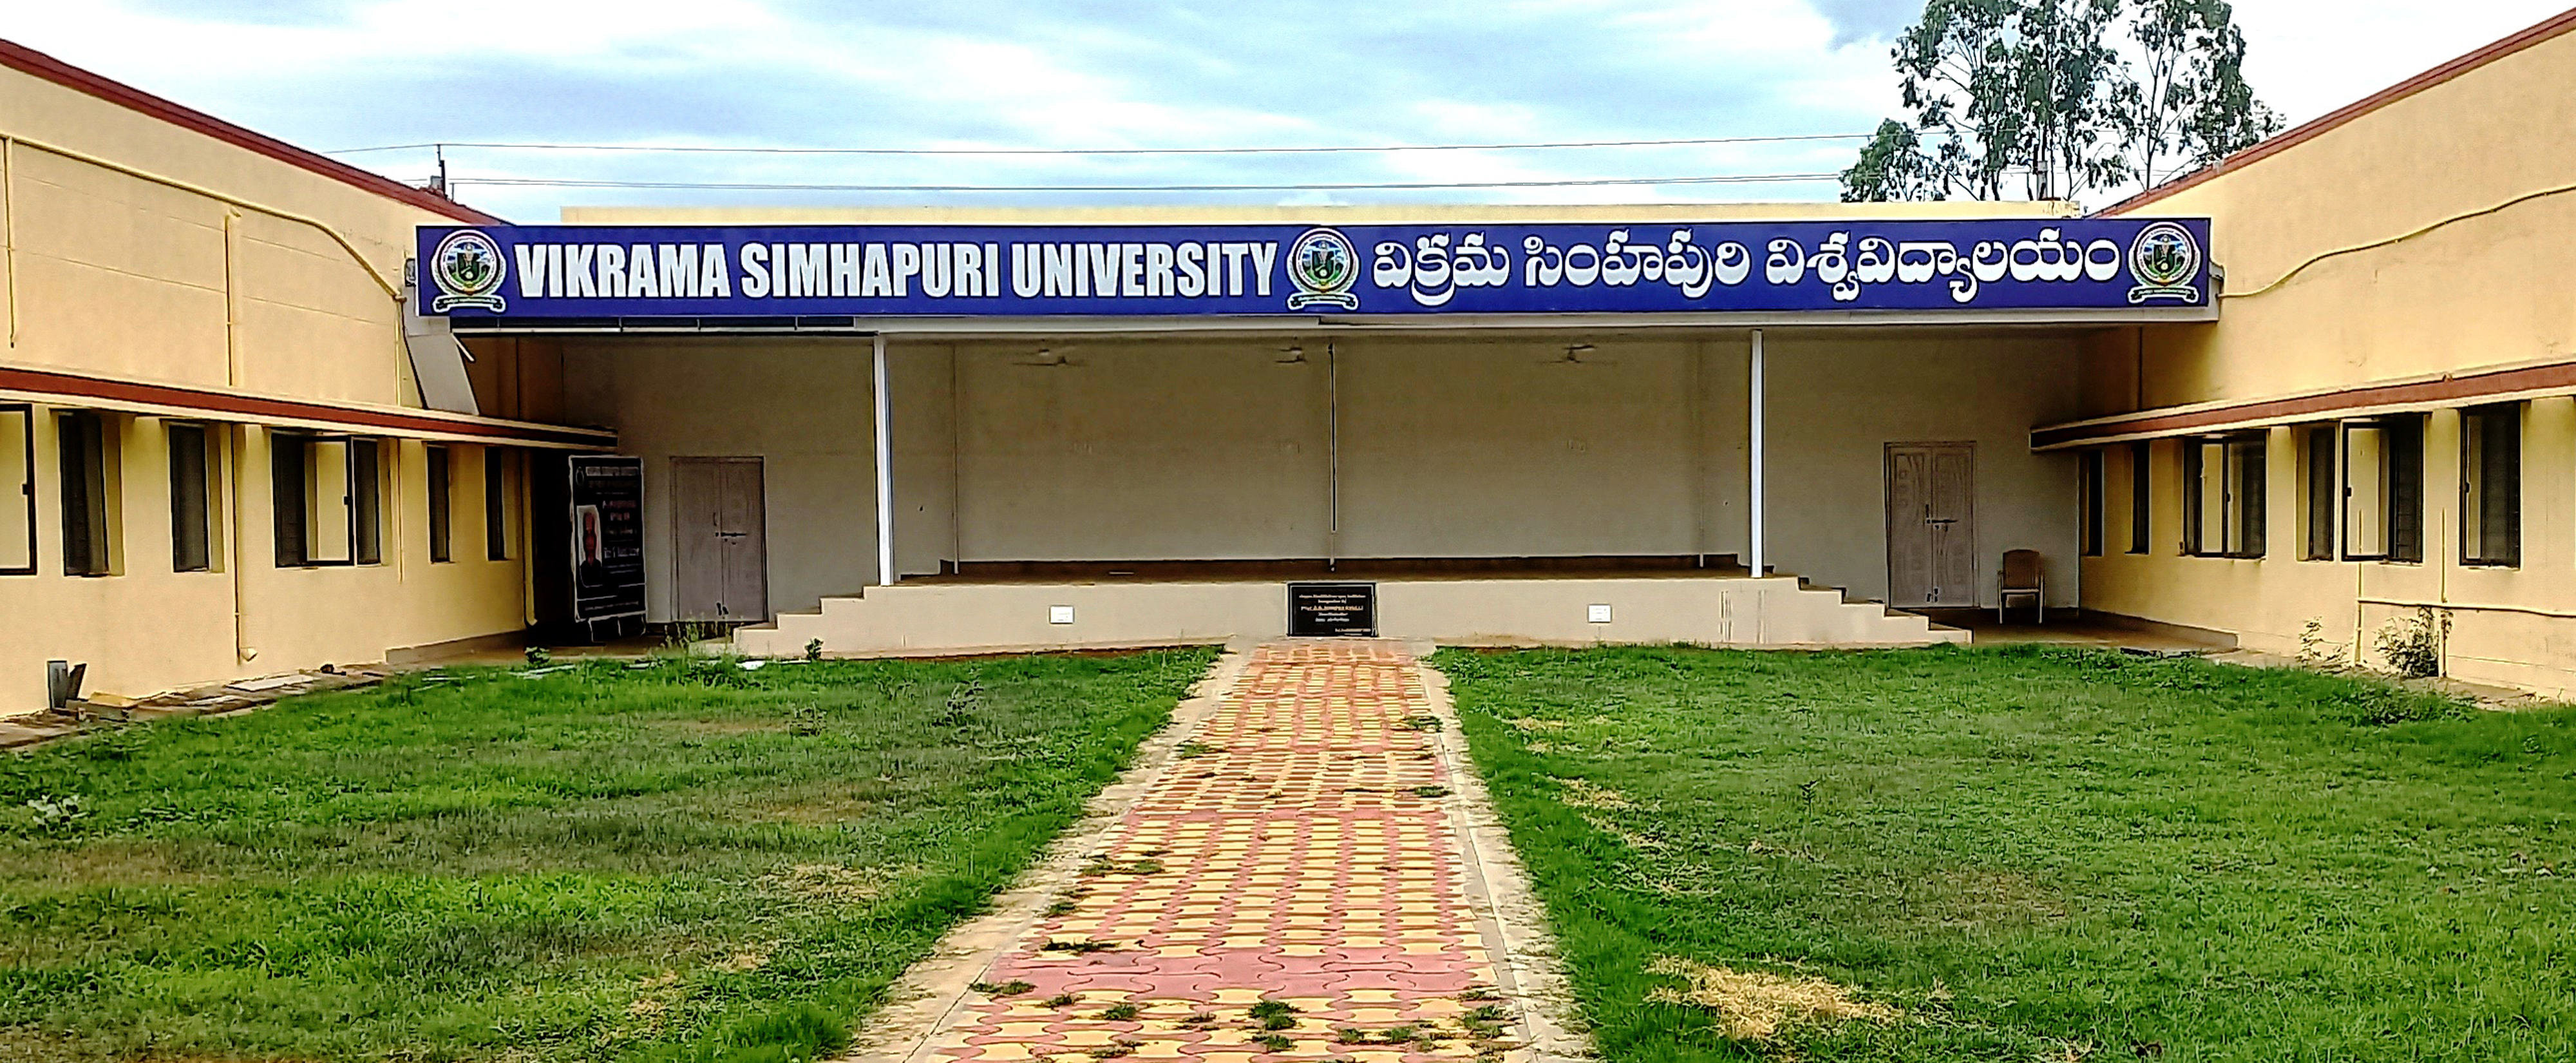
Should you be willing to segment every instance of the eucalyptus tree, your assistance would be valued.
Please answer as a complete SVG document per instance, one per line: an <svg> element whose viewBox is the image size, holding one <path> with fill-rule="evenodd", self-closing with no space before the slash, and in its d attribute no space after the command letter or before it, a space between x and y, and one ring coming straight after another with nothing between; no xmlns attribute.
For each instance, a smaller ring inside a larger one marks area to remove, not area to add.
<svg viewBox="0 0 2576 1063"><path fill-rule="evenodd" d="M1887 120L1843 177L1845 200L1936 199L2070 199L2161 179L2179 165L2203 166L2278 129L2278 119L2257 101L2242 75L2245 46L2226 0L1928 0L1919 20L1898 38L1892 51L1910 121Z"/></svg>
<svg viewBox="0 0 2576 1063"><path fill-rule="evenodd" d="M2242 72L2247 45L2227 0L2139 0L2127 30L2138 56L2134 74L2115 103L2126 148L2142 185L2151 187L2161 179L2213 163L2280 130L2280 118L2256 99Z"/></svg>

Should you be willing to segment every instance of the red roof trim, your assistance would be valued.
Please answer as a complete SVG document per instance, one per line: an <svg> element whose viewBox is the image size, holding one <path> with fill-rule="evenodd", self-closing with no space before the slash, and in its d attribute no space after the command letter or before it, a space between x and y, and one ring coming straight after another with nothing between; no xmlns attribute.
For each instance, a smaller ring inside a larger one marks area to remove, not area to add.
<svg viewBox="0 0 2576 1063"><path fill-rule="evenodd" d="M2174 434L2250 421L2329 415L2360 409L2428 403L2458 404L2498 395L2576 387L2576 361L2452 375L2430 380L2355 386L2329 392L2285 398L2252 400L2182 412L2144 411L2124 417L2035 429L2032 433L2033 449L2059 447L2124 436Z"/></svg>
<svg viewBox="0 0 2576 1063"><path fill-rule="evenodd" d="M425 412L335 405L325 402L263 396L172 385L108 379L54 371L0 366L0 388L72 399L95 399L202 411L244 418L318 422L492 440L498 442L528 442L558 445L611 445L614 432L536 423L442 417Z"/></svg>
<svg viewBox="0 0 2576 1063"><path fill-rule="evenodd" d="M5 39L0 39L0 64L43 79L346 184L462 222L474 224L504 224L503 220L454 202L446 198L352 166L225 121L64 62Z"/></svg>
<svg viewBox="0 0 2576 1063"><path fill-rule="evenodd" d="M2572 9L2449 61L2346 106L2231 155L2216 164L2148 190L2099 212L2106 216L2132 211L2246 166L2317 137L2390 104L2449 81L2488 64L2576 29L2576 9Z"/></svg>

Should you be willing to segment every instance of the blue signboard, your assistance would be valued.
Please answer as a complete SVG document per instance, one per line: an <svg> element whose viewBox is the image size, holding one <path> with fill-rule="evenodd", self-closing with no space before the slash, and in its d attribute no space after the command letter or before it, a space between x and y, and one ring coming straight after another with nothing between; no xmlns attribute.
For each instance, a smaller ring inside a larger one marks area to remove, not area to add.
<svg viewBox="0 0 2576 1063"><path fill-rule="evenodd" d="M418 234L426 312L461 318L771 317L821 315L947 317L1533 314L2115 309L2210 306L2207 219L2082 218L2017 220L1530 224L1099 226L1044 225L580 226L423 227Z"/></svg>

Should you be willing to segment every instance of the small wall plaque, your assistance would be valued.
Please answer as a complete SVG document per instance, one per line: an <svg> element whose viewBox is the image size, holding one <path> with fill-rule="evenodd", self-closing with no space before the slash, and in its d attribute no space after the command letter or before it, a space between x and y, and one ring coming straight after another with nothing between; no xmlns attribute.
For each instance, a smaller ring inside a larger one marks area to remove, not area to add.
<svg viewBox="0 0 2576 1063"><path fill-rule="evenodd" d="M1294 637L1375 637L1377 633L1375 614L1377 584L1371 583L1289 583L1288 587L1289 605L1288 634Z"/></svg>

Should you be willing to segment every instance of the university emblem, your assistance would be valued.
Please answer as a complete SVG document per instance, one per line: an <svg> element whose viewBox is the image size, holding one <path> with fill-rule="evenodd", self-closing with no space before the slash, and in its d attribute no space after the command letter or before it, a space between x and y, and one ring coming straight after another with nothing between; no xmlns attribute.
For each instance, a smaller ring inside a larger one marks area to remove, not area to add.
<svg viewBox="0 0 2576 1063"><path fill-rule="evenodd" d="M2180 225L2167 220L2147 225L2133 241L2129 254L2131 273L2140 283L2127 294L2132 305L2158 300L2199 301L2200 292L2195 283L2202 272L2203 254L2190 232Z"/></svg>
<svg viewBox="0 0 2576 1063"><path fill-rule="evenodd" d="M440 242L431 259L429 272L440 292L431 303L432 312L442 312L459 307L483 308L496 313L504 312L506 304L500 293L506 271L505 260L497 243L487 235L477 230L466 229L452 232Z"/></svg>
<svg viewBox="0 0 2576 1063"><path fill-rule="evenodd" d="M1289 259L1290 279L1299 291L1287 299L1287 309L1298 310L1313 306L1330 306L1356 311L1360 300L1350 291L1358 278L1357 251L1344 235L1331 228L1313 228L1304 233L1292 244Z"/></svg>

